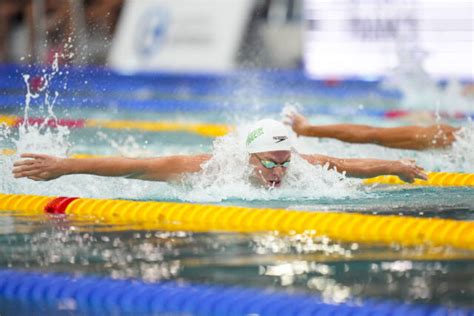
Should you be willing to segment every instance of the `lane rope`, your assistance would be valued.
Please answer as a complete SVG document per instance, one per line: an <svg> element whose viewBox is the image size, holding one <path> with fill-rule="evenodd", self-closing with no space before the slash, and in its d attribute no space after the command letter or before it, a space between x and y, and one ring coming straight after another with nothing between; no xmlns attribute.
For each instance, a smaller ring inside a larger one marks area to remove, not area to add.
<svg viewBox="0 0 474 316"><path fill-rule="evenodd" d="M0 194L0 210L13 211L31 211L39 214L46 213L71 215L75 219L89 221L93 218L104 223L117 225L132 224L141 224L141 229L185 230L199 232L219 231L238 232L252 232L275 231L285 234L310 234L316 236L326 236L333 240L352 242L390 244L394 243L409 246L417 245L442 246L474 250L474 222L431 218L419 218L407 216L390 216L342 213L315 212L280 209L271 209L165 202L151 202L80 198L54 197L28 195Z"/></svg>
<svg viewBox="0 0 474 316"><path fill-rule="evenodd" d="M64 126L70 128L95 128L139 130L149 132L184 132L191 133L206 137L217 137L226 135L232 128L231 126L220 124L191 123L177 122L140 121L124 120L106 120L84 119L60 119L56 120L52 119L34 118L29 118L27 121L29 125L44 125L54 128L58 126ZM10 127L17 127L26 122L23 118L12 116L4 116L0 115L0 124L3 123Z"/></svg>
<svg viewBox="0 0 474 316"><path fill-rule="evenodd" d="M473 315L474 309L452 308L438 306L369 299L355 302L326 303L319 296L308 294L289 294L282 291L234 286L206 285L171 281L150 283L132 279L123 280L93 276L74 277L66 274L48 274L10 270L0 270L0 297L12 301L16 300L27 304L31 307L46 308L57 308L67 302L74 305L76 311L98 314L152 314L207 315L211 316L232 315L293 316L300 315L384 315L400 316L421 315L425 316L436 315Z"/></svg>
<svg viewBox="0 0 474 316"><path fill-rule="evenodd" d="M182 132L191 133L206 137L219 137L225 135L235 127L224 124L199 123L185 122L159 121L127 120L109 120L87 119L55 119L33 118L28 118L26 121L29 125L44 125L53 128L60 126L64 126L70 128L95 128L135 130L147 132ZM25 123L24 118L8 115L0 115L0 124L3 123L10 127L17 127ZM402 110L389 111L382 117L389 118L399 118L409 115Z"/></svg>
<svg viewBox="0 0 474 316"><path fill-rule="evenodd" d="M382 176L366 179L362 182L366 185L380 184L385 185L401 185L424 186L440 186L444 187L465 186L470 187L474 186L474 174L464 173L436 172L427 172L428 178L427 180L416 179L413 183L407 183L401 180L398 176L394 176L388 175Z"/></svg>

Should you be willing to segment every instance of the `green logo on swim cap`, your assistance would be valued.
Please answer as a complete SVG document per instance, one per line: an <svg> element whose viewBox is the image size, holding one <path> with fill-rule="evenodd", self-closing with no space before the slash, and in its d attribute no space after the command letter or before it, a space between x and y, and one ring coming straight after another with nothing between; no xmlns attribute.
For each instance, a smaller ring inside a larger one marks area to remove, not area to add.
<svg viewBox="0 0 474 316"><path fill-rule="evenodd" d="M255 130L250 133L249 134L247 138L246 143L248 145L250 145L255 139L263 134L263 128L261 127Z"/></svg>

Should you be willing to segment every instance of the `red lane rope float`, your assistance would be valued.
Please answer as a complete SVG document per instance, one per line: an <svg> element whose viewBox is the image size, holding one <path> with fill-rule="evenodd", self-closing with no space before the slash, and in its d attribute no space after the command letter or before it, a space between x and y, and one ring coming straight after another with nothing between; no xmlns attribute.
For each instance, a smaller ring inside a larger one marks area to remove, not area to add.
<svg viewBox="0 0 474 316"><path fill-rule="evenodd" d="M70 128L84 128L86 120L82 119L55 119L33 118L28 118L26 121L24 118L13 116L4 115L0 115L0 124L3 123L11 127L18 127L26 122L30 125L45 125L49 127L55 128L59 126L62 126Z"/></svg>
<svg viewBox="0 0 474 316"><path fill-rule="evenodd" d="M440 117L448 119L465 119L473 116L474 113L462 112L456 111L458 112L448 112L444 111L438 112L432 111L426 110L428 111L419 110L421 111L412 111L401 109L395 109L393 110L388 110L383 112L382 116L387 119L396 119L405 118L411 116L417 117L418 116L424 116L428 115L433 118Z"/></svg>
<svg viewBox="0 0 474 316"><path fill-rule="evenodd" d="M0 210L15 211L33 211L39 214L45 213L73 215L76 220L89 220L93 218L106 224L119 225L135 225L141 229L160 230L184 230L200 232L213 231L247 232L277 231L283 234L298 234L303 233L318 236L326 236L334 240L386 244L394 243L409 246L428 244L426 245L444 246L474 250L474 222L431 218L421 218L406 216L391 216L344 213L314 212L279 209L266 209L183 203L161 202L150 202L80 198L52 197L0 194Z"/></svg>
<svg viewBox="0 0 474 316"><path fill-rule="evenodd" d="M410 113L409 111L405 110L391 110L384 112L384 118L396 119L404 117L409 115Z"/></svg>
<svg viewBox="0 0 474 316"><path fill-rule="evenodd" d="M52 214L64 214L68 205L73 201L79 198L75 197L57 197L48 202L48 204L44 207L44 211L47 213Z"/></svg>
<svg viewBox="0 0 474 316"><path fill-rule="evenodd" d="M70 128L84 128L85 126L85 122L87 122L83 119L49 119L47 120L43 118L27 118L29 119L25 120L22 118L18 118L14 124L15 125L12 126L17 127L27 122L28 125L45 125L49 127L56 128L59 126L62 126Z"/></svg>

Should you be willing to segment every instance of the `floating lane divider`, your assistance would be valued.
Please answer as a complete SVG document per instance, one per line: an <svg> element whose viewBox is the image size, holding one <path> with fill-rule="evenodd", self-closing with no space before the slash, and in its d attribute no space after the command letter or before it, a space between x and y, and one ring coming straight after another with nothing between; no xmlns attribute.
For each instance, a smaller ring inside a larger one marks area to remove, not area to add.
<svg viewBox="0 0 474 316"><path fill-rule="evenodd" d="M320 315L352 315L431 316L451 315L464 316L473 315L474 309L452 308L419 304L410 304L392 301L374 300L365 300L358 302L326 303L319 296L307 294L291 294L281 291L231 286L207 285L169 281L152 283L129 279L122 280L95 276L74 277L66 274L46 274L8 270L0 270L0 298L13 302L27 304L30 309L57 309L66 303L74 308L75 312L101 314L136 314L197 315L215 316L228 315L241 316L248 315L275 316Z"/></svg>
<svg viewBox="0 0 474 316"><path fill-rule="evenodd" d="M0 194L0 210L15 211L29 211L39 213L64 214L72 215L77 220L94 218L108 224L141 224L143 229L184 230L201 232L206 231L250 232L277 231L283 234L305 233L317 236L326 236L334 240L342 241L390 244L395 243L409 246L422 245L448 246L464 249L474 249L474 222L428 218L420 218L405 216L389 216L342 213L314 212L279 209L268 209L167 202L150 202L62 197L51 197L27 195Z"/></svg>
<svg viewBox="0 0 474 316"><path fill-rule="evenodd" d="M372 178L366 179L362 182L366 185L380 184L389 185L402 185L410 184L408 185L429 186L441 186L445 187L460 186L474 186L474 174L462 173L434 172L427 172L428 178L427 180L416 179L413 183L407 183L403 181L397 176L380 176Z"/></svg>
<svg viewBox="0 0 474 316"><path fill-rule="evenodd" d="M222 124L199 123L185 122L153 121L129 120L106 120L84 119L54 119L34 118L27 118L28 125L45 125L54 128L60 126L64 126L70 128L95 128L118 129L123 129L136 130L150 132L185 132L207 137L216 137L223 136L233 129L233 126ZM20 117L4 115L0 115L0 124L4 123L8 126L15 127L25 123L24 119ZM407 116L407 112L399 110L383 112L381 116L388 118L397 118Z"/></svg>
<svg viewBox="0 0 474 316"><path fill-rule="evenodd" d="M211 137L217 137L225 135L232 129L229 126L220 124L205 124L189 123L167 122L141 121L130 121L122 120L118 121L92 120L86 120L84 127L92 127L96 128L98 127L112 129L133 129L145 131L160 132L185 132L194 133L202 136Z"/></svg>
<svg viewBox="0 0 474 316"><path fill-rule="evenodd" d="M30 118L26 121L31 125L45 125L50 127L65 126L71 128L96 128L119 129L130 129L151 132L184 132L193 133L201 136L210 137L217 137L225 135L232 129L232 127L221 124L188 123L172 122L142 121L120 120L66 119L61 119L57 120L51 119L46 120L42 118ZM0 124L3 123L11 127L16 127L26 122L23 118L12 116L0 116Z"/></svg>

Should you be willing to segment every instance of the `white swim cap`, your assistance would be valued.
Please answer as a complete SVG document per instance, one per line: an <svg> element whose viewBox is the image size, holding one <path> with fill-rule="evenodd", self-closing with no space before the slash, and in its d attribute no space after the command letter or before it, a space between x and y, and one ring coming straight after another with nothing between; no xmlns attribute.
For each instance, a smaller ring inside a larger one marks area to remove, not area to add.
<svg viewBox="0 0 474 316"><path fill-rule="evenodd" d="M255 123L248 134L246 141L247 152L251 154L256 153L272 151L287 151L291 150L291 142L289 136L289 132L286 126L280 122L272 119L264 119Z"/></svg>

